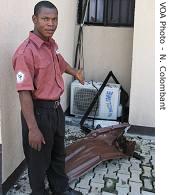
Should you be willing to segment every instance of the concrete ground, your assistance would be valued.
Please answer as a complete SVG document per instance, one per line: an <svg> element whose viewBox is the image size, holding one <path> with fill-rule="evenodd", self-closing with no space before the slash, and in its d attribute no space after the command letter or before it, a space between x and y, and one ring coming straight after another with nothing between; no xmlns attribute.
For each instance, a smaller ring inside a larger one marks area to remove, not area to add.
<svg viewBox="0 0 170 195"><path fill-rule="evenodd" d="M133 140L137 142L135 151L139 154L145 158L142 160L138 160L134 158L123 159L106 161L100 164L94 168L85 175L70 184L72 188L76 189L80 191L85 195L87 194L92 195L151 195L155 194L155 138L152 136L134 135L126 133L126 137L130 140ZM25 171L14 186L10 190L6 195L12 195L16 194L19 195L23 195L30 194L31 192L28 180L27 171L26 169ZM85 136L78 127L70 121L68 119L66 122L66 146L70 144L80 138ZM48 184L46 181L46 186L48 189Z"/></svg>

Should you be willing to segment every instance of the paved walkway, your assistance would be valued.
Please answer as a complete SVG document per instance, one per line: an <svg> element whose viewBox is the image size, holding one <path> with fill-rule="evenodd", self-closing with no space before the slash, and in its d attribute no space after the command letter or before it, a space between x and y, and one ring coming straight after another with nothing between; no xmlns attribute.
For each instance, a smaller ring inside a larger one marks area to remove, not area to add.
<svg viewBox="0 0 170 195"><path fill-rule="evenodd" d="M88 194L89 195L153 195L155 191L155 141L154 137L150 136L133 135L126 133L128 140L133 140L137 143L135 151L145 158L142 160L138 160L134 158L123 159L106 161L100 164L90 171L85 175L77 180L71 183L71 187L81 191L84 195ZM6 195L12 195L16 194L19 195L30 194L31 190L30 189L26 170L15 185L11 189ZM68 145L80 138L85 136L78 127L67 125L66 128L66 145ZM48 188L48 184L46 181L46 185Z"/></svg>

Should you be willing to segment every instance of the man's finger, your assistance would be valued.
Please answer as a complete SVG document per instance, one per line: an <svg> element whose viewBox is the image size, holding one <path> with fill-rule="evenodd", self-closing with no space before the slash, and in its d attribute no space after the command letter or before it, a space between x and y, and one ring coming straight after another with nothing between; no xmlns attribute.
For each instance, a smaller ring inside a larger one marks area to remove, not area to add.
<svg viewBox="0 0 170 195"><path fill-rule="evenodd" d="M31 148L33 149L37 149L36 145L34 144L30 144Z"/></svg>
<svg viewBox="0 0 170 195"><path fill-rule="evenodd" d="M41 151L41 144L38 144L37 146L37 150L40 151Z"/></svg>
<svg viewBox="0 0 170 195"><path fill-rule="evenodd" d="M45 144L46 144L45 139L43 137L42 143Z"/></svg>

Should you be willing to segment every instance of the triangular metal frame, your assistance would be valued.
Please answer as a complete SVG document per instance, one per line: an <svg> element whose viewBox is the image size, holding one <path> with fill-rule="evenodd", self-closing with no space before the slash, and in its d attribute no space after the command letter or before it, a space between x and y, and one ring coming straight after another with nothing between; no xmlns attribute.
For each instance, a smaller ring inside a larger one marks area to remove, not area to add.
<svg viewBox="0 0 170 195"><path fill-rule="evenodd" d="M88 128L85 126L83 126L84 123L90 113L96 102L98 98L101 94L104 88L108 82L110 78L111 77L112 77L116 84L120 84L114 75L112 71L110 71L107 76L97 93L92 102L89 106L87 110L82 118L80 122L80 128L87 133L91 132L93 130L89 128ZM120 102L122 106L122 113L121 122L124 122L124 117L125 107L127 103L129 98L128 93L124 90L122 86L120 86L121 91Z"/></svg>

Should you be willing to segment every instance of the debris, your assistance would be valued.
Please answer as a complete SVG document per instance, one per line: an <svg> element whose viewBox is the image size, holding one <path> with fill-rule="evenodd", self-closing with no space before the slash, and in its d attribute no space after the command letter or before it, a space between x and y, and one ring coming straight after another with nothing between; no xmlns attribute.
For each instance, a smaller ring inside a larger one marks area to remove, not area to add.
<svg viewBox="0 0 170 195"><path fill-rule="evenodd" d="M66 148L66 172L69 178L70 182L79 177L83 175L97 165L104 161L112 159L125 158L130 157L128 156L133 156L134 151L136 142L132 141L127 141L125 136L123 136L125 128L129 126L128 124L124 123L125 124L121 124L109 127L102 128L95 130L94 130L85 137L70 145Z"/></svg>

